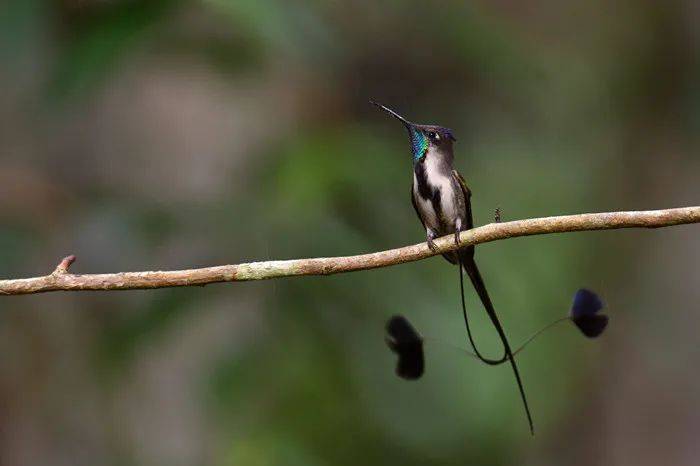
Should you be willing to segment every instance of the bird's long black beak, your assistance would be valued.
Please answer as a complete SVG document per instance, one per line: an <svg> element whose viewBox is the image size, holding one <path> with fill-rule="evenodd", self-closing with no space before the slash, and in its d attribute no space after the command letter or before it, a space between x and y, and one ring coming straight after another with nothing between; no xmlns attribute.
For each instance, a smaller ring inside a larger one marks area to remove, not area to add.
<svg viewBox="0 0 700 466"><path fill-rule="evenodd" d="M370 104L371 103L389 114L400 121L409 129L414 126L414 124L410 122L396 112L385 106L376 102L377 101L370 100Z"/></svg>

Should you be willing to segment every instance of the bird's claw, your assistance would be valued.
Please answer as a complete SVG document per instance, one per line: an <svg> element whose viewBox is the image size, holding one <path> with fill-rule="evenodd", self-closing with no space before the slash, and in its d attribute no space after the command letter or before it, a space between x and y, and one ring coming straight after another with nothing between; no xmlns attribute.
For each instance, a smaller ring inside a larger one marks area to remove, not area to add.
<svg viewBox="0 0 700 466"><path fill-rule="evenodd" d="M456 230L454 236L455 243L458 247L460 243L460 242L460 229Z"/></svg>
<svg viewBox="0 0 700 466"><path fill-rule="evenodd" d="M433 238L429 237L427 239L427 244L431 251L436 251L437 247L436 243L434 242Z"/></svg>

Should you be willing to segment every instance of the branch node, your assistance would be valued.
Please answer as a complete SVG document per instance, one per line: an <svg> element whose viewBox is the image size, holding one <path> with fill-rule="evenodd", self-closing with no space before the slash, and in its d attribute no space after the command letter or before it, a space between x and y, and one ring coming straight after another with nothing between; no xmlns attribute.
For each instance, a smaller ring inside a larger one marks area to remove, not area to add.
<svg viewBox="0 0 700 466"><path fill-rule="evenodd" d="M54 275L61 274L67 274L71 265L76 261L76 255L70 255L65 257L64 257L55 269L53 273Z"/></svg>

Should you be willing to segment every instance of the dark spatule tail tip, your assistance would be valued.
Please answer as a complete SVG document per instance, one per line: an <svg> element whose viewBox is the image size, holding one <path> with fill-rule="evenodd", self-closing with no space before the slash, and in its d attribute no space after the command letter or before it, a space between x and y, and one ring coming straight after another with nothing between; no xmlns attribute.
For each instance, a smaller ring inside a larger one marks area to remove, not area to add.
<svg viewBox="0 0 700 466"><path fill-rule="evenodd" d="M601 335L608 325L609 319L607 315L596 315L592 316L584 316L573 321L577 328L588 338L596 338Z"/></svg>
<svg viewBox="0 0 700 466"><path fill-rule="evenodd" d="M400 377L407 380L415 380L420 378L424 371L424 364L423 341L421 336L406 318L401 315L394 315L386 322L386 331L385 340L389 348L398 355L398 360L395 372Z"/></svg>
<svg viewBox="0 0 700 466"><path fill-rule="evenodd" d="M406 317L397 314L391 317L386 324L386 331L387 335L399 343L404 342L417 342L422 341L422 338Z"/></svg>
<svg viewBox="0 0 700 466"><path fill-rule="evenodd" d="M601 335L607 326L609 319L607 315L601 314L598 312L605 306L602 300L595 292L581 287L576 293L574 297L570 314L570 318L579 330L588 338L595 338Z"/></svg>
<svg viewBox="0 0 700 466"><path fill-rule="evenodd" d="M571 310L571 318L577 318L583 315L593 315L602 309L604 305L600 297L594 292L585 288L581 288L575 293Z"/></svg>
<svg viewBox="0 0 700 466"><path fill-rule="evenodd" d="M406 380L417 380L423 375L424 369L424 361L422 352L418 352L411 354L405 354L400 356L396 369L396 374L400 377Z"/></svg>

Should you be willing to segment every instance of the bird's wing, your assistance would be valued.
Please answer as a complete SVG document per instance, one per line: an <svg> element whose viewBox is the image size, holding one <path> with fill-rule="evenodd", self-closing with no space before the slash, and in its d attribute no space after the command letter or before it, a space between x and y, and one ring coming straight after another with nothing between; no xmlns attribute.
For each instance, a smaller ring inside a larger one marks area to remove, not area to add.
<svg viewBox="0 0 700 466"><path fill-rule="evenodd" d="M471 192L466 184L465 180L457 170L452 170L452 179L462 191L464 201L465 221L466 224L462 226L464 230L473 229L473 219L471 207Z"/></svg>
<svg viewBox="0 0 700 466"><path fill-rule="evenodd" d="M424 228L425 230L425 224L422 217L420 212L416 203L414 191L412 185L411 190L411 201L414 209L416 213Z"/></svg>

